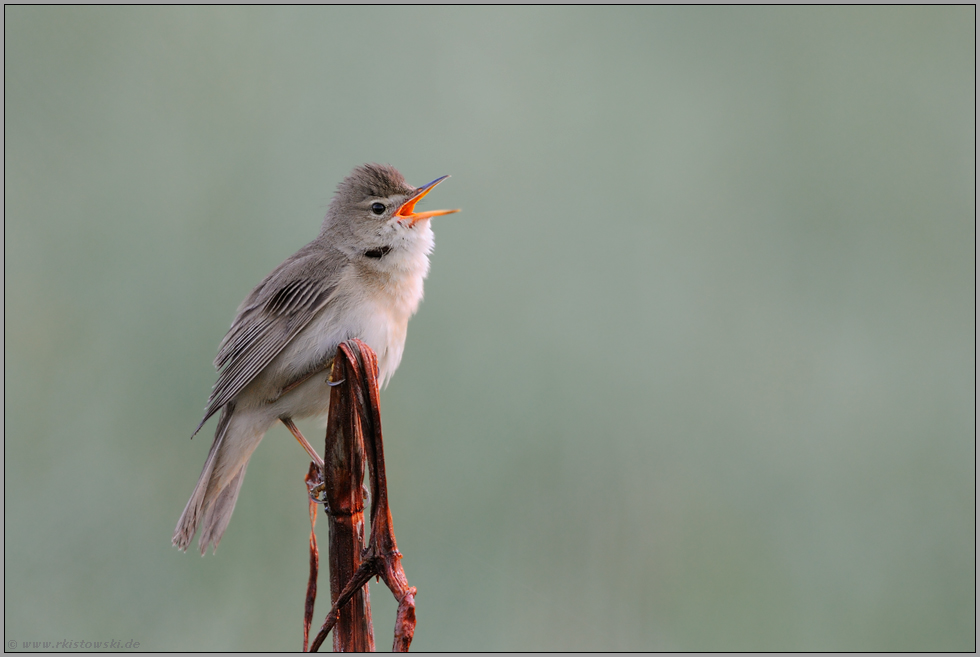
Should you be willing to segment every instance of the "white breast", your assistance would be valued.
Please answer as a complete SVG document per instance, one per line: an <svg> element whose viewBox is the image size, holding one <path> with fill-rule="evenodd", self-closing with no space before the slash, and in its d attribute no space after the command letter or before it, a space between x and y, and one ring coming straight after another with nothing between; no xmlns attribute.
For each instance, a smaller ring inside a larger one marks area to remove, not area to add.
<svg viewBox="0 0 980 657"><path fill-rule="evenodd" d="M251 399L268 401L278 395L284 382L294 380L308 372L313 365L325 362L334 355L340 342L352 338L362 339L378 356L379 384L384 387L397 368L403 356L409 318L417 311L423 295L423 282L429 268L428 255L432 247L431 230L421 230L411 248L397 249L380 260L367 262L352 261L339 280L336 290L327 305L283 350L249 387ZM287 393L266 411L295 418L326 414L329 406L329 389L326 385L326 376L318 375Z"/></svg>

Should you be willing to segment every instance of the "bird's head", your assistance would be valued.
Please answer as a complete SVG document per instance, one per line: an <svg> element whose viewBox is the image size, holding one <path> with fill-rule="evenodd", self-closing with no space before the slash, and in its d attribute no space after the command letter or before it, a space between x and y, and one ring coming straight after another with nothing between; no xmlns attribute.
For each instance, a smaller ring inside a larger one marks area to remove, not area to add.
<svg viewBox="0 0 980 657"><path fill-rule="evenodd" d="M437 185L450 176L443 176L419 188L411 187L397 170L389 165L367 164L356 168L339 185L324 222L321 235L327 236L333 244L353 258L362 257L379 261L393 255L395 260L402 256L426 255L432 250L433 239L429 218L454 213L459 209L445 210L416 211L416 205Z"/></svg>

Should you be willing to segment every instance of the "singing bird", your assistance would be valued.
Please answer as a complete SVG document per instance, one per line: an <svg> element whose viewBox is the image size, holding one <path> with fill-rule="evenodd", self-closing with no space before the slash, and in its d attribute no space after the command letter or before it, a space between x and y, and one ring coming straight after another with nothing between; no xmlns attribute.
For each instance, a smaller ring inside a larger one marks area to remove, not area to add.
<svg viewBox="0 0 980 657"><path fill-rule="evenodd" d="M368 164L356 168L340 183L330 205L318 237L284 261L253 289L240 306L214 362L219 374L197 433L209 418L220 410L215 436L200 478L179 520L172 539L175 546L186 551L199 525L203 526L199 544L202 556L211 544L216 549L232 515L250 457L267 431L277 421L282 421L315 460L320 458L294 425L293 420L328 413L331 364L340 342L359 337L378 355L378 380L383 386L393 374L402 357L408 322L420 304L434 239L429 219L460 210L415 211L416 204L448 176L443 176L419 188L411 187L396 169L388 165Z"/></svg>

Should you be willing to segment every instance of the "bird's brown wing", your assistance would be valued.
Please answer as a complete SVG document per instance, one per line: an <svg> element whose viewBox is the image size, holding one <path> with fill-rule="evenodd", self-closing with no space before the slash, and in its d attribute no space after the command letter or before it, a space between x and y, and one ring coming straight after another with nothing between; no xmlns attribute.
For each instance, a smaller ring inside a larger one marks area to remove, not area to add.
<svg viewBox="0 0 980 657"><path fill-rule="evenodd" d="M204 417L194 433L196 434L207 420L243 390L329 302L337 286L337 275L329 276L322 273L331 269L323 267L323 255L304 255L302 250L270 274L244 301L231 327L221 343L214 365L221 370L211 393Z"/></svg>

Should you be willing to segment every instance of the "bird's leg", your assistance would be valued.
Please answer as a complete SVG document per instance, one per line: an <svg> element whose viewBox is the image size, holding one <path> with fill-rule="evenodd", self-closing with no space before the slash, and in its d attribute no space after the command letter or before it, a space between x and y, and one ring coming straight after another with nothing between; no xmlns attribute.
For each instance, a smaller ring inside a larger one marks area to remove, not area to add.
<svg viewBox="0 0 980 657"><path fill-rule="evenodd" d="M310 456L314 463L322 470L324 462L322 458L317 453L290 418L281 416L280 420Z"/></svg>

